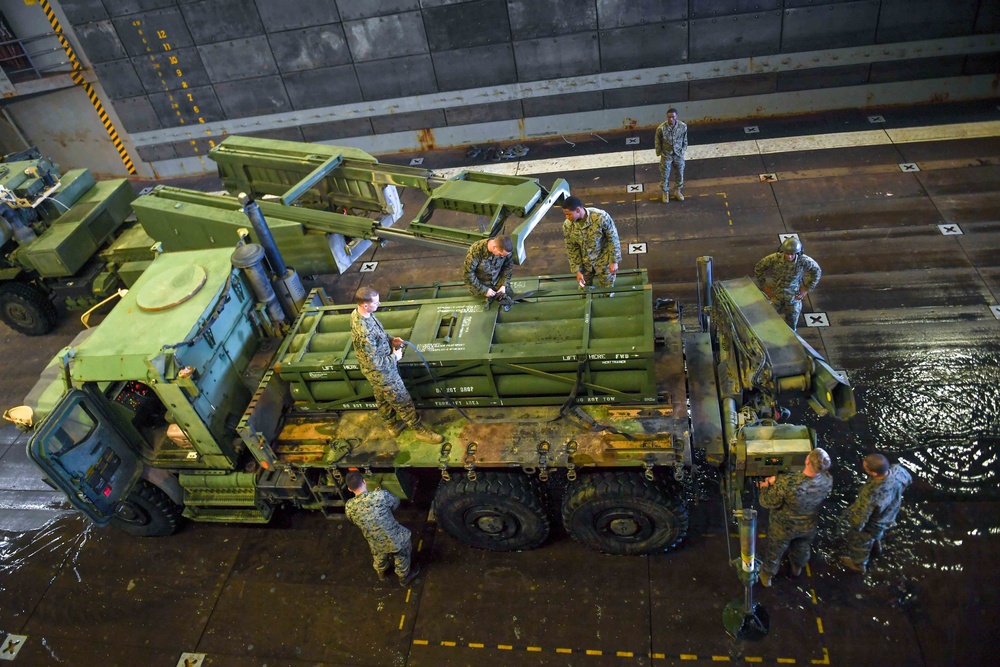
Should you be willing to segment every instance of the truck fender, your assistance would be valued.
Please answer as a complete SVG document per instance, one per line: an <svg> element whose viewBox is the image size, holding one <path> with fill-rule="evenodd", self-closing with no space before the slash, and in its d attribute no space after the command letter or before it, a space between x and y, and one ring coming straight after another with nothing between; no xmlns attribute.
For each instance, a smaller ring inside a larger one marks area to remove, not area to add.
<svg viewBox="0 0 1000 667"><path fill-rule="evenodd" d="M184 503L184 492L175 474L162 469L144 466L141 476L142 477L161 490L179 507L183 507Z"/></svg>

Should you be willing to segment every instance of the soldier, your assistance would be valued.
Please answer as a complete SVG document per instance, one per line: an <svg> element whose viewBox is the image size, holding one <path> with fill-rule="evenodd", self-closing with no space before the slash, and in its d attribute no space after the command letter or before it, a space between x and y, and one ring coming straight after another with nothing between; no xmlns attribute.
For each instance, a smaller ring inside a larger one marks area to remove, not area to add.
<svg viewBox="0 0 1000 667"><path fill-rule="evenodd" d="M811 544L817 532L817 516L820 506L832 490L832 477L828 471L832 463L826 451L817 447L807 455L803 472L770 477L760 483L760 504L770 510L767 547L761 568L760 579L763 586L770 587L773 577L777 574L781 559L787 549L793 577L798 576L810 558Z"/></svg>
<svg viewBox="0 0 1000 667"><path fill-rule="evenodd" d="M357 309L351 313L351 331L354 350L362 372L371 385L378 411L388 426L390 432L394 438L408 427L412 427L418 439L431 443L440 443L444 440L442 436L427 429L420 424L413 401L398 372L397 363L402 356L404 341L400 338L390 338L379 321L373 314L380 306L380 298L377 291L368 287L361 287L356 293Z"/></svg>
<svg viewBox="0 0 1000 667"><path fill-rule="evenodd" d="M851 529L847 534L847 546L848 554L841 557L840 561L849 570L864 574L873 545L879 542L885 531L893 526L901 505L902 495L913 479L908 471L899 464L890 465L884 454L875 453L864 457L863 467L868 479L862 487L855 502L847 509L847 522Z"/></svg>
<svg viewBox="0 0 1000 667"><path fill-rule="evenodd" d="M660 165L662 196L662 202L667 203L670 199L685 200L681 190L684 184L685 155L688 145L687 125L678 119L678 111L674 108L669 108L666 115L666 121L657 128L655 135L655 153L660 159ZM674 187L671 189L669 182L672 172L674 176Z"/></svg>
<svg viewBox="0 0 1000 667"><path fill-rule="evenodd" d="M391 559L394 563L394 569L399 578L401 586L406 587L420 572L419 564L411 564L411 532L397 521L392 512L401 504L398 498L384 489L369 491L361 474L355 470L346 475L347 488L356 496L347 501L345 505L345 514L349 520L361 529L370 547L373 557L373 566L380 581L385 581Z"/></svg>
<svg viewBox="0 0 1000 667"><path fill-rule="evenodd" d="M508 287L512 278L513 264L513 243L509 236L505 235L479 241L471 245L466 255L464 267L464 281L474 295L483 295L488 299L497 299L504 310L508 312L513 303L513 299Z"/></svg>
<svg viewBox="0 0 1000 667"><path fill-rule="evenodd" d="M822 273L817 262L803 253L802 243L796 237L787 237L781 244L778 252L767 255L758 262L755 268L757 282L777 312L783 317L790 328L795 332L802 307L802 301L808 292L816 288ZM768 271L770 271L770 281L765 280Z"/></svg>
<svg viewBox="0 0 1000 667"><path fill-rule="evenodd" d="M585 207L580 199L573 195L564 200L562 207L565 217L563 224L563 232L570 269L576 274L580 288L593 285L595 278L602 288L611 288L614 284L621 256L621 251L618 233L614 222L610 215L601 209Z"/></svg>

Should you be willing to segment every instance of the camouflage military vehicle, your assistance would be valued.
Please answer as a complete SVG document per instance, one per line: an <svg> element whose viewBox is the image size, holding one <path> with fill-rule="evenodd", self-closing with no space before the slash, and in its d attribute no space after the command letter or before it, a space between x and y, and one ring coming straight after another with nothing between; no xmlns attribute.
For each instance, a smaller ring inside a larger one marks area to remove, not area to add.
<svg viewBox="0 0 1000 667"><path fill-rule="evenodd" d="M788 469L814 446L815 433L805 426L778 423L772 418L779 395L803 394L818 411L846 419L855 410L850 387L785 325L749 279L700 284L704 305L686 334L676 303L654 300L644 272L622 272L613 294L579 291L574 276L521 278L512 287L524 299L509 311L491 307L456 283L399 288L377 313L389 333L410 341L400 366L426 423L446 437L443 445L421 443L407 430L394 439L375 411L371 391L358 368L349 331L350 305L332 305L321 291L314 291L286 326L275 320L256 295L251 279L231 262L231 251L218 249L161 254L99 327L58 354L28 399L36 417L28 453L54 485L64 490L72 504L99 525L111 524L137 535L167 535L187 520L264 523L283 505L338 515L349 495L343 479L349 470L361 470L370 481L408 499L421 487L433 490L436 519L448 534L471 547L515 551L540 546L557 521L582 545L614 554L643 554L666 550L684 536L688 522L682 485L692 472L693 449L704 449L708 463L722 468L736 498L747 478Z"/></svg>

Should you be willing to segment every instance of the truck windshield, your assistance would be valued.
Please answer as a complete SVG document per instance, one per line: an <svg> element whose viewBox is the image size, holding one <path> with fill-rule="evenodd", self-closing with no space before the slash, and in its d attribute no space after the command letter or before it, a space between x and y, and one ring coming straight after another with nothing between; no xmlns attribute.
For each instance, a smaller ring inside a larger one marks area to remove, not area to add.
<svg viewBox="0 0 1000 667"><path fill-rule="evenodd" d="M82 404L77 404L60 422L58 428L52 434L49 449L50 456L57 457L71 450L88 439L95 430L97 421Z"/></svg>

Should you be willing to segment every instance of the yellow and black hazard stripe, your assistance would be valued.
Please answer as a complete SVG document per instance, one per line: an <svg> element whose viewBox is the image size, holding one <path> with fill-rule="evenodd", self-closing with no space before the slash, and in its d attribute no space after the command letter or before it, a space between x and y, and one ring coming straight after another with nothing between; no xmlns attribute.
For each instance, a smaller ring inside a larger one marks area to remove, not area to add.
<svg viewBox="0 0 1000 667"><path fill-rule="evenodd" d="M136 174L137 172L127 150L118 134L116 129L92 85L84 79L82 66L72 47L64 35L60 24L48 0L40 0L40 4L62 47L66 54L73 69L71 76L74 82L82 87L85 91L120 156L123 163L130 174Z"/></svg>

